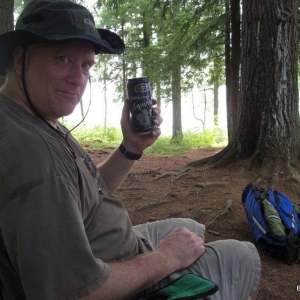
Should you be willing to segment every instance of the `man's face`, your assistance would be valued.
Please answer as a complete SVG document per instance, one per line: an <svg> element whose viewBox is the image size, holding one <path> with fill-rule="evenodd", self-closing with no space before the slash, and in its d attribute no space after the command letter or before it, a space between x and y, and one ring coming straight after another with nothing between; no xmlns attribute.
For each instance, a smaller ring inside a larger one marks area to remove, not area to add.
<svg viewBox="0 0 300 300"><path fill-rule="evenodd" d="M94 63L94 58L95 54L93 45L89 43L77 40L73 40L54 44L48 44L40 43L29 47L27 56L26 56L25 77L29 95L34 105L39 112L46 120L55 122L59 118L71 114L81 99L87 84L89 77L90 68Z"/></svg>

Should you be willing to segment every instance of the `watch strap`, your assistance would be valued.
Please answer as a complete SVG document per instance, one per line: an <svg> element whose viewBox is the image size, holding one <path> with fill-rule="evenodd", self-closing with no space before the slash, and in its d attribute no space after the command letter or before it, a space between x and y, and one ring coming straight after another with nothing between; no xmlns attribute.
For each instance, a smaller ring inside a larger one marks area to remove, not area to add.
<svg viewBox="0 0 300 300"><path fill-rule="evenodd" d="M127 158L131 160L139 160L141 157L143 153L136 154L131 152L127 150L123 144L121 143L119 147L120 152Z"/></svg>

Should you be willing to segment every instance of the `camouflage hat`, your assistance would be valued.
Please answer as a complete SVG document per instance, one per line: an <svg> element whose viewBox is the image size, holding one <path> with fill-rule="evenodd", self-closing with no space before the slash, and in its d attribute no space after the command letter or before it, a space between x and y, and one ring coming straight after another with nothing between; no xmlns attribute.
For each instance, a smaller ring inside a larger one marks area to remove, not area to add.
<svg viewBox="0 0 300 300"><path fill-rule="evenodd" d="M0 35L0 75L4 75L7 66L7 62L11 56L15 47L27 45L41 41L48 41L53 42L74 39L79 39L88 41L94 44L96 54L103 53L116 54L120 54L124 52L125 46L122 40L117 34L105 29L96 29L94 20L92 15L85 7L68 0L34 0L27 5L21 14L17 22L15 30Z"/></svg>

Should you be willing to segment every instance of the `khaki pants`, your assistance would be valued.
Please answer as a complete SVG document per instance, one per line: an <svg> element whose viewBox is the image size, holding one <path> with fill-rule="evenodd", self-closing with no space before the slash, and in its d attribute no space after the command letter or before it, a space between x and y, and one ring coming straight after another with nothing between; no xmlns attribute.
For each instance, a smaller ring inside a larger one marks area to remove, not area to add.
<svg viewBox="0 0 300 300"><path fill-rule="evenodd" d="M242 242L235 240L221 240L205 244L206 250L204 254L193 264L188 268L172 274L156 285L155 289L165 285L176 279L183 274L188 273L194 273L214 282L219 286L219 291L205 299L224 300L246 300L257 291L260 278L261 266L259 256L255 246L249 242ZM204 237L205 226L193 220L189 219L178 218L176 219L168 219L134 226L135 233L142 238L147 246L153 250L157 248L161 239L170 233L175 229L179 227L185 227L195 233L200 237Z"/></svg>

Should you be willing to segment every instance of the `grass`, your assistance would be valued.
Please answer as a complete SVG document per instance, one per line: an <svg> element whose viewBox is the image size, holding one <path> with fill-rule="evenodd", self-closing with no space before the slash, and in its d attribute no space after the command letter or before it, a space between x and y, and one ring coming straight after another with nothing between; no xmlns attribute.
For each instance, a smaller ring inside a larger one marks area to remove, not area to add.
<svg viewBox="0 0 300 300"><path fill-rule="evenodd" d="M176 155L181 154L191 149L215 147L225 147L227 144L227 137L225 131L219 128L211 130L205 130L201 132L191 132L193 131L185 132L180 138L173 139L169 136L162 136L151 146L144 151L145 154L164 155ZM72 131L73 136L80 142L87 151L93 151L108 147L112 147L114 148L118 146L122 139L122 133L119 129L112 127L107 128L96 126L92 128L87 128L84 124ZM69 128L73 128L69 124L65 124Z"/></svg>
<svg viewBox="0 0 300 300"><path fill-rule="evenodd" d="M151 146L144 152L158 155L176 155L181 154L191 149L205 148L214 147L225 147L227 144L227 138L225 132L221 129L216 129L214 130L205 130L201 132L189 132L183 133L183 136L175 139L173 139L170 137L161 137Z"/></svg>

